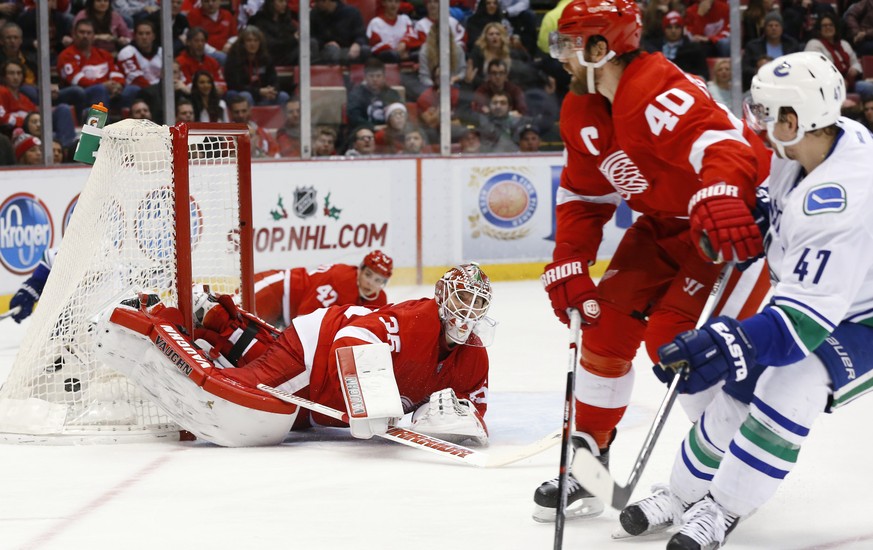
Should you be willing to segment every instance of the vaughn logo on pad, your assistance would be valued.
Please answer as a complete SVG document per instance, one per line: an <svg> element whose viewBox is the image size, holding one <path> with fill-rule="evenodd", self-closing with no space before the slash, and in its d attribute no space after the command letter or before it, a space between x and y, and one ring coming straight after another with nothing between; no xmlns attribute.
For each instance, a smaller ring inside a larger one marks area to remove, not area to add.
<svg viewBox="0 0 873 550"><path fill-rule="evenodd" d="M844 210L847 202L846 193L843 187L835 183L825 183L813 188L808 191L804 200L804 214L811 215L826 213L840 212Z"/></svg>

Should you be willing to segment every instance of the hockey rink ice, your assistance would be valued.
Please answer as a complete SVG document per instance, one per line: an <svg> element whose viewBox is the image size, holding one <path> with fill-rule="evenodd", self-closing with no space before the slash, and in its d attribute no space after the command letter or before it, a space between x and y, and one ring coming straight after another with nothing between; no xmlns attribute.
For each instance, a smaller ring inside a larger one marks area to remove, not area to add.
<svg viewBox="0 0 873 550"><path fill-rule="evenodd" d="M345 429L321 429L291 434L282 447L227 449L200 442L70 446L0 445L0 550L23 549L151 550L156 549L380 549L552 549L554 526L531 520L533 490L543 481L558 475L559 447L499 469L483 469L446 462L430 454L380 439L354 441ZM833 414L821 416L804 446L798 464L772 501L745 522L728 538L727 549L873 549L873 520L870 515L873 474L870 467L873 396L866 396ZM539 281L495 283L491 316L501 322L492 348L488 423L493 451L508 450L535 440L560 427L567 365L567 330L554 318ZM656 381L646 357L639 355L633 398L611 452L612 473L624 484L666 388ZM670 535L612 541L610 535L618 526L616 511L610 510L598 518L566 522L564 549L663 549ZM667 481L674 454L690 423L677 404L632 500L647 496L650 484ZM0 381L5 380L25 328L8 319L0 321ZM390 302L432 295L432 286L389 287Z"/></svg>

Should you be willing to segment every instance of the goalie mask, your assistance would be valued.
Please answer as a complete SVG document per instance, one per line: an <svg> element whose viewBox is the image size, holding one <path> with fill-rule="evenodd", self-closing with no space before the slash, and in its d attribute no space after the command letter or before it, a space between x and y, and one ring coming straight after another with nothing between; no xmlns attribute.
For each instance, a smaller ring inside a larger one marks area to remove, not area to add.
<svg viewBox="0 0 873 550"><path fill-rule="evenodd" d="M758 132L766 130L768 139L775 146L781 157L785 157L784 147L796 144L803 138L806 132L817 130L835 124L841 115L841 107L846 95L845 84L842 76L830 60L820 53L810 52L800 52L776 58L762 66L753 78L751 88L751 99L744 102L745 119L750 128ZM783 142L773 136L781 107L790 107L797 115L797 135L792 139Z"/></svg>
<svg viewBox="0 0 873 550"><path fill-rule="evenodd" d="M365 256L359 268L357 282L360 296L366 300L374 300L393 274L393 262L392 258L380 250L374 250Z"/></svg>
<svg viewBox="0 0 873 550"><path fill-rule="evenodd" d="M575 55L580 64L587 68L587 81L589 93L595 93L594 70L602 67L614 57L639 49L642 30L641 15L639 8L634 0L572 0L565 8L559 20L557 31L550 36L550 56L564 63L571 56ZM585 61L584 51L593 37L601 37L607 41L609 52L598 62Z"/></svg>
<svg viewBox="0 0 873 550"><path fill-rule="evenodd" d="M435 296L441 321L446 334L452 342L480 347L488 346L493 339L494 329L496 322L485 315L489 309L492 294L490 281L487 276L476 263L468 263L454 267L445 273L436 284Z"/></svg>

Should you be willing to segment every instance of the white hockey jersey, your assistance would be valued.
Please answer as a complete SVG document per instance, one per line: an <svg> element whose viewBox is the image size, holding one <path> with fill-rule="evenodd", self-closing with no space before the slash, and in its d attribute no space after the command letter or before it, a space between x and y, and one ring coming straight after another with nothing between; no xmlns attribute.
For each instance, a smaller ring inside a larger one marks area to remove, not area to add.
<svg viewBox="0 0 873 550"><path fill-rule="evenodd" d="M842 322L862 323L873 326L873 168L873 135L859 123L842 117L837 124L842 130L827 158L804 178L801 165L795 161L773 157L769 187L771 224L766 240L768 260L774 285L773 302L784 315L796 342L808 353Z"/></svg>

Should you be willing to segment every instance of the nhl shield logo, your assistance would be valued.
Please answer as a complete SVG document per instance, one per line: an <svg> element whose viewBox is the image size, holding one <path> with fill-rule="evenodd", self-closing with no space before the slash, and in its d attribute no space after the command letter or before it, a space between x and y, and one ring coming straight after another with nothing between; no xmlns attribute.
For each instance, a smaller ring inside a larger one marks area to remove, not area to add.
<svg viewBox="0 0 873 550"><path fill-rule="evenodd" d="M295 188L294 194L293 211L296 216L302 219L314 216L317 210L316 191L313 186Z"/></svg>

